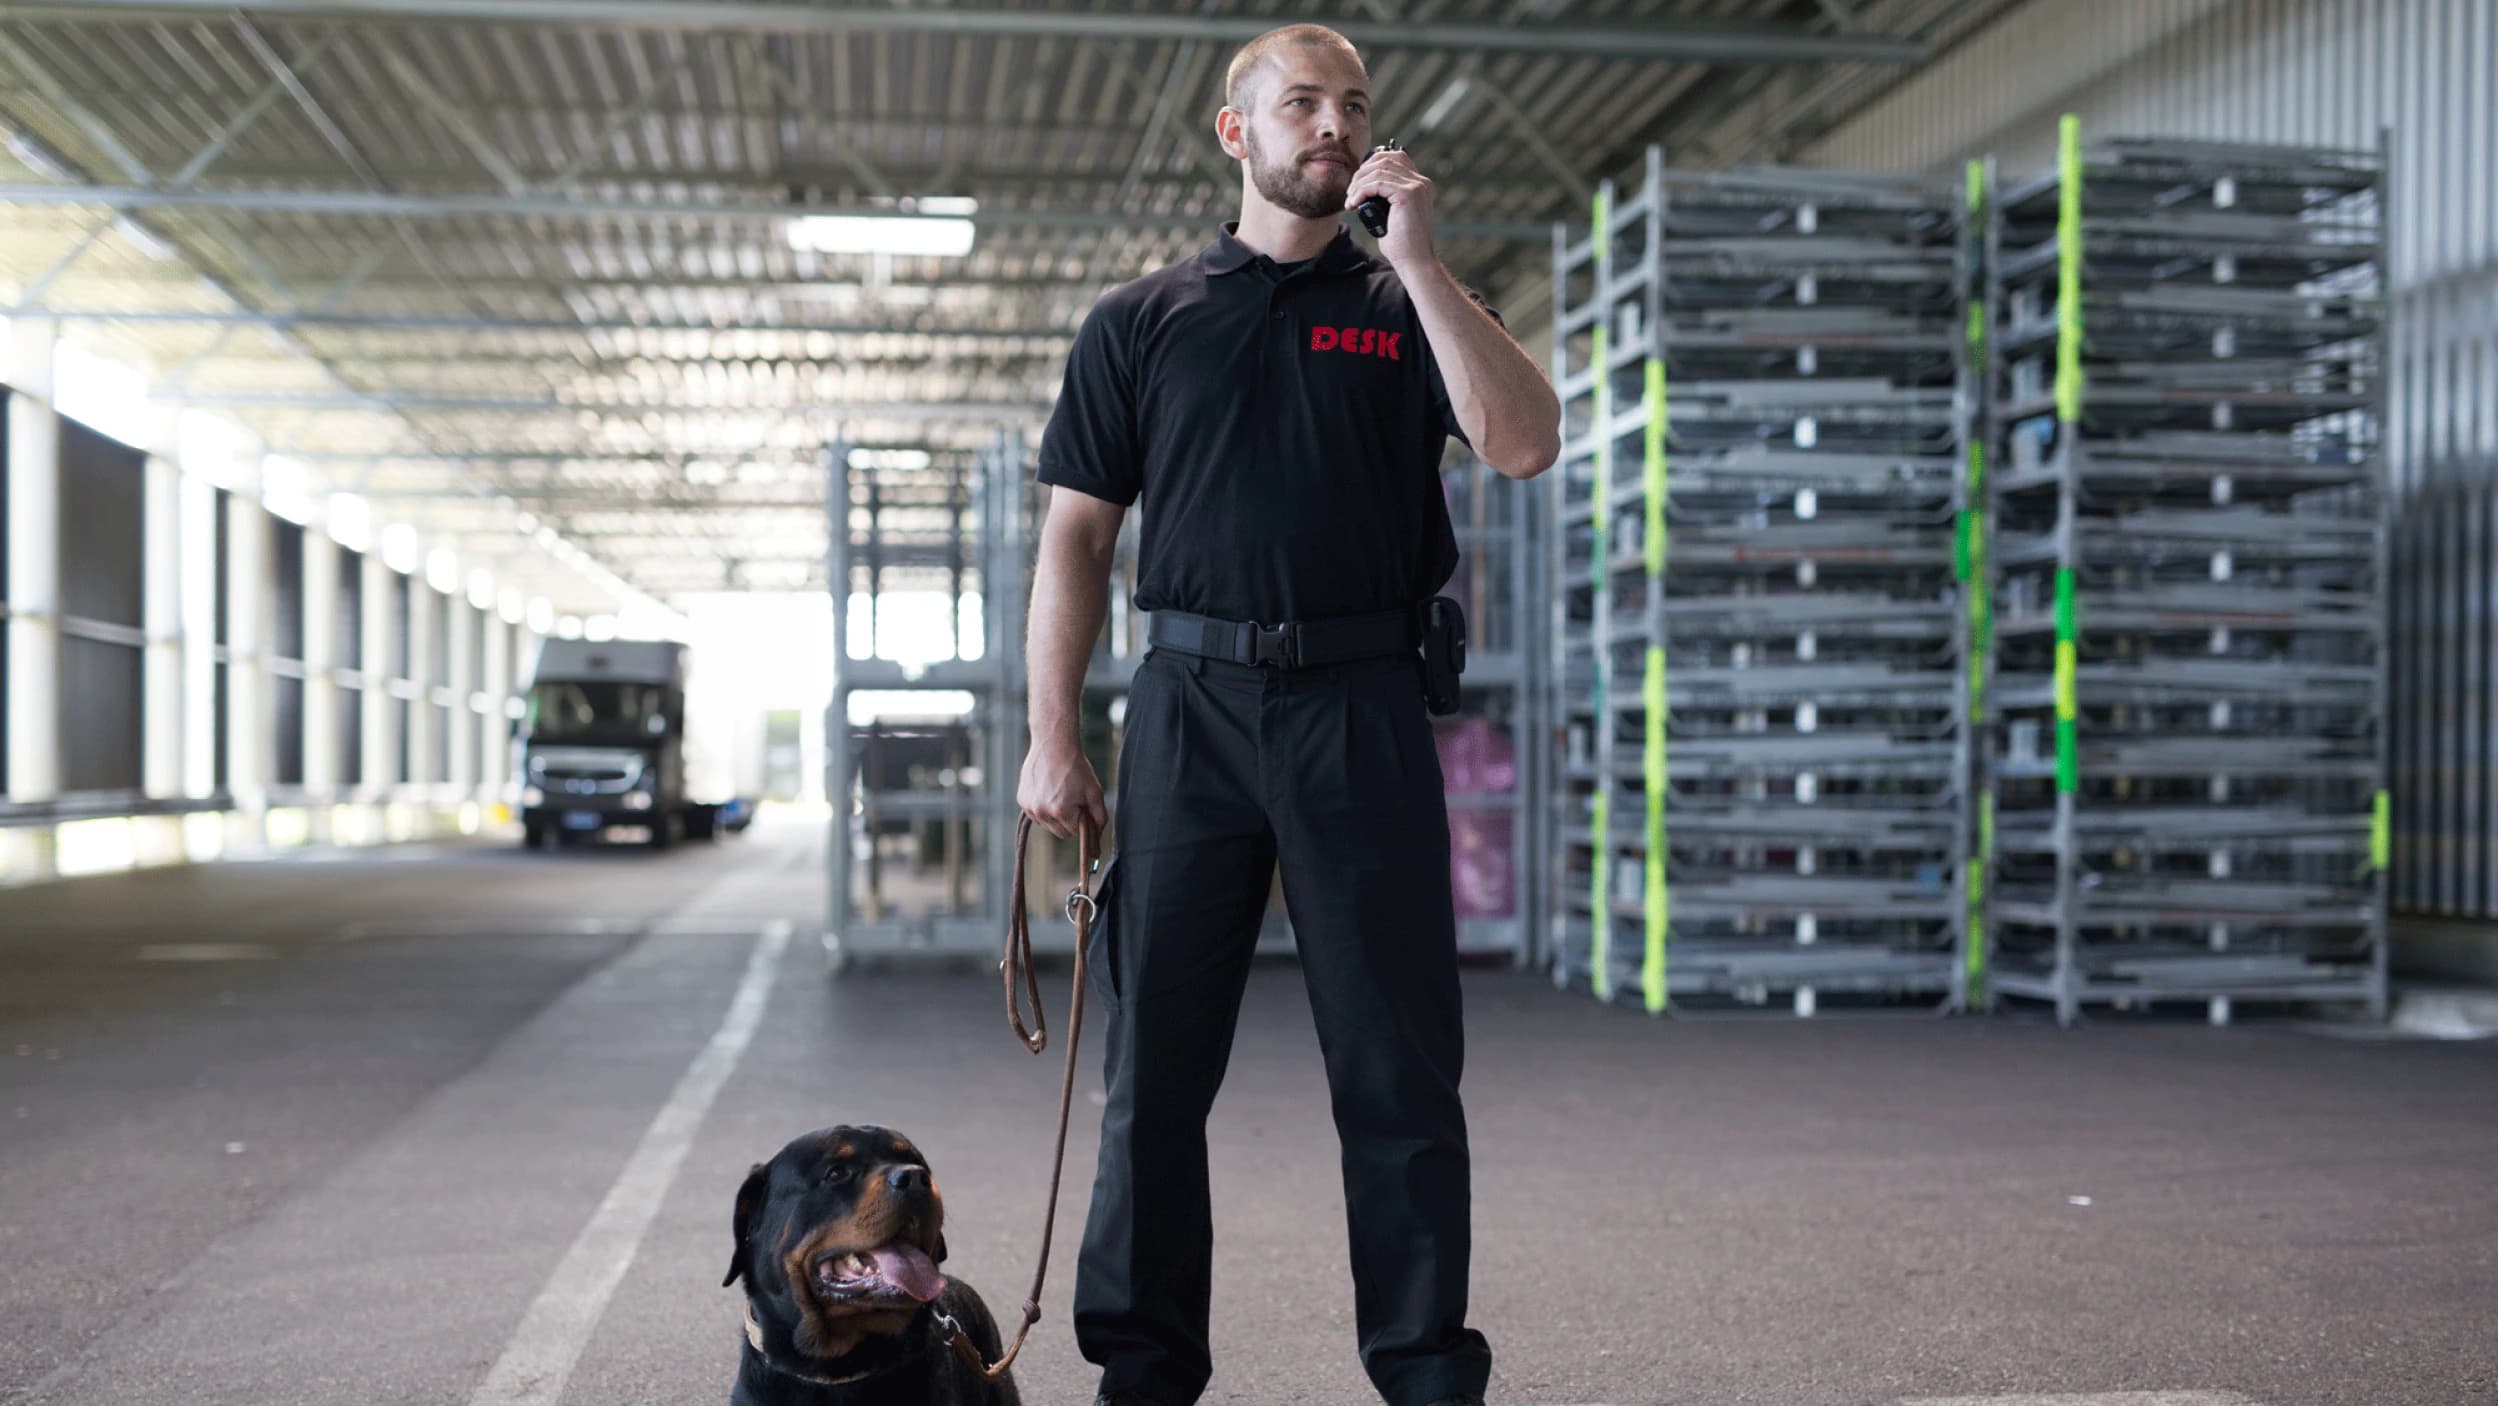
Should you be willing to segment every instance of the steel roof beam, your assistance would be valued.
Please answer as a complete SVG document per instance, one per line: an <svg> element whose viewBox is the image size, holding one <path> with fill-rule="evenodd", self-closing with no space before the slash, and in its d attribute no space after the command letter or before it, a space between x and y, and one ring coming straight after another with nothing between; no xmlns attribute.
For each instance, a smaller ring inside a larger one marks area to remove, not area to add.
<svg viewBox="0 0 2498 1406"><path fill-rule="evenodd" d="M444 21L550 24L585 28L768 33L928 33L963 36L1243 43L1275 26L1272 19L1198 14L771 4L740 0L690 5L682 0L0 0L0 17L82 21L173 20L228 17L238 11L287 21L433 22ZM1341 19L1330 24L1363 49L1489 52L1642 61L1695 61L1718 64L1857 63L1908 64L1929 57L1924 43L1861 33L1817 33L1791 28L1744 27L1689 21L1600 24L1393 24Z"/></svg>
<svg viewBox="0 0 2498 1406"><path fill-rule="evenodd" d="M648 453L587 450L359 450L293 451L287 457L310 462L450 464L477 462L548 464L560 466L650 466L680 473L685 462L792 465L814 470L822 469L823 450L817 447L655 451ZM951 465L948 455L965 461L980 450L915 443L881 442L851 446L876 450L907 449L929 453L934 461L928 470L887 470L891 473L940 472ZM823 506L820 497L813 506Z"/></svg>
<svg viewBox="0 0 2498 1406"><path fill-rule="evenodd" d="M825 508L821 495L750 501L720 501L687 496L640 498L586 491L524 490L512 495L524 508L563 505L589 515L623 515L646 512L661 520L686 512L713 514L808 512L820 516ZM361 496L372 501L468 502L451 498L449 489L362 489ZM583 530L580 517L566 520L574 530Z"/></svg>
<svg viewBox="0 0 2498 1406"><path fill-rule="evenodd" d="M851 299L883 297L899 289L906 298L892 305L915 311L936 305L934 300L916 300L916 293L939 291L983 295L962 299L966 306L987 306L985 296L996 293L1063 293L1089 300L1114 285L1112 280L1051 273L960 275L890 280L881 287L861 277L764 274L752 277L697 269L672 269L642 277L615 272L575 277L565 273L462 270L455 275L464 288L533 293L551 297L577 291L598 294L633 294L655 299L698 299L722 293L744 293L762 297ZM431 279L396 270L366 278L360 286L375 296L438 291ZM330 282L354 267L349 261L290 258L287 265L307 282ZM189 292L196 284L188 273L118 278L117 286Z"/></svg>
<svg viewBox="0 0 2498 1406"><path fill-rule="evenodd" d="M876 219L921 217L894 207L722 200L653 200L584 195L500 195L363 191L318 188L177 190L158 187L20 183L0 185L0 203L106 206L123 211L165 209L387 219L493 217L540 219L655 218L696 221L769 222L823 215ZM1214 230L1222 214L1163 214L1109 210L991 209L967 217L978 227L1132 231L1140 229ZM1438 232L1457 238L1472 237L1550 244L1551 226L1540 222L1456 220L1437 226Z"/></svg>
<svg viewBox="0 0 2498 1406"><path fill-rule="evenodd" d="M226 326L263 326L278 330L307 329L573 334L682 333L726 334L750 332L788 335L901 336L954 340L1046 340L1062 344L1073 337L1072 330L1028 327L986 330L971 328L922 329L876 324L809 324L746 322L722 324L663 323L597 320L488 318L457 315L314 313L295 314L166 309L59 308L10 304L0 308L0 317L83 322L117 322Z"/></svg>
<svg viewBox="0 0 2498 1406"><path fill-rule="evenodd" d="M568 376L641 375L646 368L663 377L687 378L714 368L738 368L752 377L845 368L922 376L1000 375L1030 372L1036 363L1049 370L1064 361L1064 346L1050 345L987 350L942 346L906 353L864 354L853 349L820 357L801 354L745 354L731 348L637 350L592 356L581 356L576 349L525 349L462 343L418 348L362 348L353 354L354 363L371 370L394 369L420 376L507 375L517 371L557 371ZM264 369L292 364L286 355L228 353L225 358L237 376L257 375Z"/></svg>
<svg viewBox="0 0 2498 1406"><path fill-rule="evenodd" d="M208 408L367 411L379 413L447 413L576 415L585 412L630 418L651 414L747 414L863 421L900 420L1023 421L1047 412L1047 402L900 402L833 404L814 402L743 404L725 401L636 401L611 403L510 397L274 392L192 393L177 398L182 405Z"/></svg>

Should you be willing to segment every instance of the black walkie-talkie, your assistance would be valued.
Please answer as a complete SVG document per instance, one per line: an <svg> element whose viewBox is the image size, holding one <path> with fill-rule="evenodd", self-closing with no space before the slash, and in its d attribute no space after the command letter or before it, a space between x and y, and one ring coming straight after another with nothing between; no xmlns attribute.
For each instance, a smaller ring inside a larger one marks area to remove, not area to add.
<svg viewBox="0 0 2498 1406"><path fill-rule="evenodd" d="M1374 238L1383 238L1387 231L1391 205L1383 195L1372 195L1356 205L1356 213L1364 226ZM1390 139L1372 150L1371 156L1386 152L1403 150L1401 141Z"/></svg>

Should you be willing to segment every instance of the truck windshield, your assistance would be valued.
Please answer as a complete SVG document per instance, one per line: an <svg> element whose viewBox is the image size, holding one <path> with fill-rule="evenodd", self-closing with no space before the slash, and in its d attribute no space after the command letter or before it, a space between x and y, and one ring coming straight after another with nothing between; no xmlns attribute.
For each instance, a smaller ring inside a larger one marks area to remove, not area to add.
<svg viewBox="0 0 2498 1406"><path fill-rule="evenodd" d="M658 685L603 681L544 682L532 688L527 705L527 734L536 741L642 741L665 729L666 690Z"/></svg>

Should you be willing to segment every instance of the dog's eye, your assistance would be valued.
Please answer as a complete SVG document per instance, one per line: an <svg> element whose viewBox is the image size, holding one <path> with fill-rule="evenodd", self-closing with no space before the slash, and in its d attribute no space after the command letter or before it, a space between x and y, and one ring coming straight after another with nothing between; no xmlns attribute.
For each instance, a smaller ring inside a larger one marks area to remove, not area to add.
<svg viewBox="0 0 2498 1406"><path fill-rule="evenodd" d="M847 1164L837 1163L830 1167L825 1175L824 1180L827 1184L839 1185L850 1180L854 1174L853 1169Z"/></svg>

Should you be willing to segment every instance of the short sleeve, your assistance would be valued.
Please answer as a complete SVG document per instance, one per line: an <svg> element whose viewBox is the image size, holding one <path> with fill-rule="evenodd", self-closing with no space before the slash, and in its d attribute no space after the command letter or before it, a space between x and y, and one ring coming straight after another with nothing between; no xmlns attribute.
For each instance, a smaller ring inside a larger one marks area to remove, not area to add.
<svg viewBox="0 0 2498 1406"><path fill-rule="evenodd" d="M1142 464L1132 346L1125 344L1123 318L1115 304L1097 304L1081 324L1068 356L1062 387L1044 432L1038 455L1038 482L1068 488L1123 506L1134 503L1142 490Z"/></svg>
<svg viewBox="0 0 2498 1406"><path fill-rule="evenodd" d="M1447 434L1472 447L1457 419L1436 355L1429 346L1427 338L1422 338L1431 392L1436 413ZM1459 286L1486 314L1505 328L1506 324L1497 310L1491 307L1479 292L1460 281Z"/></svg>

